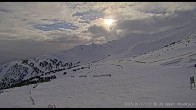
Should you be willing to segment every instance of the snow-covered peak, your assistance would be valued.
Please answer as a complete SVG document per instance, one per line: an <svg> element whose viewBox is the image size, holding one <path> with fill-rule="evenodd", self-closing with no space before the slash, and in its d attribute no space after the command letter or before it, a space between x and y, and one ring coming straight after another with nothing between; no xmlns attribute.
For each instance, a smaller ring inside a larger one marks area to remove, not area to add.
<svg viewBox="0 0 196 110"><path fill-rule="evenodd" d="M106 61L115 61L119 59L128 58L132 58L151 52L164 48L167 45L171 44L171 43L179 41L189 37L192 37L196 35L196 23L193 21L189 21L191 22L188 22L184 25L167 31L151 34L129 34L124 37L117 40L110 41L104 44L100 44L80 45L68 50L42 56L30 59L23 60L21 61L17 61L11 62L1 66L0 69L0 80L5 79L14 80L15 81L11 81L16 83L22 81L22 79L28 79L33 77L40 76L44 77L45 76L49 77L51 72L52 73L56 73L79 66L84 65L88 65L92 63ZM12 77L16 74L20 74L21 71L28 71L27 73L25 72L21 72L24 73L21 78L14 78ZM20 70L16 69L20 68ZM17 64L18 66L15 65ZM7 84L2 84L5 85ZM6 75L6 79L5 78Z"/></svg>

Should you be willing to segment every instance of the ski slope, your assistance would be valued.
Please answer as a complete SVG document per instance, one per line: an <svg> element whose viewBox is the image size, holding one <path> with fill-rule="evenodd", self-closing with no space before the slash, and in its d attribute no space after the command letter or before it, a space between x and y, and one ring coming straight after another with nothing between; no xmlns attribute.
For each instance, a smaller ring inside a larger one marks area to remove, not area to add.
<svg viewBox="0 0 196 110"><path fill-rule="evenodd" d="M135 107L187 107L196 107L196 95L195 97L196 88L190 89L189 81L189 77L195 75L195 68L187 68L171 67L161 66L157 64L149 64L137 63L133 61L125 60L120 62L118 61L103 62L92 64L90 69L86 69L77 71L75 73L69 74L65 77L58 77L58 80L53 80L49 82L39 84L36 88L33 88L34 85L25 86L3 90L4 92L0 94L0 99L3 99L0 104L0 107L33 107L31 108L37 107L46 108L50 105L54 106L58 108L81 107ZM155 105L154 102L159 104L164 103L164 105ZM112 74L110 76L106 74Z"/></svg>

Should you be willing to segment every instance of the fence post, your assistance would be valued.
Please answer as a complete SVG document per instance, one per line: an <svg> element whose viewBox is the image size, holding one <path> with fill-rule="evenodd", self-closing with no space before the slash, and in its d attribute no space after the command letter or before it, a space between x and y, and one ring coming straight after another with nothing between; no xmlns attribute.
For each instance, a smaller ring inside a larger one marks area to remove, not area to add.
<svg viewBox="0 0 196 110"><path fill-rule="evenodd" d="M190 86L192 90L192 85L191 80L190 78Z"/></svg>
<svg viewBox="0 0 196 110"><path fill-rule="evenodd" d="M195 85L194 76L193 76L191 77L190 78L190 85L192 90L192 85L193 83L195 88Z"/></svg>

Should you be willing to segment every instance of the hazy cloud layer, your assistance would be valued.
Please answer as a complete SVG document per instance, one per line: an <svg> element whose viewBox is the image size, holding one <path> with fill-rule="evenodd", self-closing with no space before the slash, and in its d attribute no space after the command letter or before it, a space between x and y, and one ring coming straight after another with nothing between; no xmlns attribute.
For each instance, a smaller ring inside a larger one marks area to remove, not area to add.
<svg viewBox="0 0 196 110"><path fill-rule="evenodd" d="M117 29L122 30L127 33L133 32L146 33L150 33L162 31L182 25L186 23L195 17L196 13L195 12L185 11L175 11L177 12L169 16L163 16L165 15L157 16L153 16L148 18L132 20L128 19L119 20L116 27Z"/></svg>

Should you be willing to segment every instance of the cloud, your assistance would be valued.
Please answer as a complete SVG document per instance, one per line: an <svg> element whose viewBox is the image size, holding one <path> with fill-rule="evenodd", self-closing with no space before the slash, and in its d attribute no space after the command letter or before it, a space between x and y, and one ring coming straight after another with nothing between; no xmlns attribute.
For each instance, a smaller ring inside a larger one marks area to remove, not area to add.
<svg viewBox="0 0 196 110"><path fill-rule="evenodd" d="M16 60L21 60L26 58L30 58L43 55L43 54L47 54L53 52L54 52L62 50L63 47L62 44L49 42L41 41L37 41L28 39L10 40L2 40L1 38L0 43L0 52L1 50L0 59L0 65L9 61ZM67 45L67 49L69 47L70 49L69 45Z"/></svg>
<svg viewBox="0 0 196 110"><path fill-rule="evenodd" d="M82 38L75 34L68 34L65 32L56 32L52 33L48 33L47 36L51 38L51 39L46 40L52 42L56 42L71 43L78 43L82 42Z"/></svg>
<svg viewBox="0 0 196 110"><path fill-rule="evenodd" d="M12 11L8 10L0 8L0 14L1 12L6 13L10 12Z"/></svg>
<svg viewBox="0 0 196 110"><path fill-rule="evenodd" d="M121 30L125 32L126 33L152 33L156 32L163 31L173 28L177 27L186 23L194 18L196 14L195 12L187 11L175 11L177 12L169 16L160 15L160 16L155 15L144 19L137 19L133 20L129 19L122 19L117 22L117 27L116 25L117 30Z"/></svg>
<svg viewBox="0 0 196 110"><path fill-rule="evenodd" d="M39 29L43 31L47 31L58 30L64 30L68 29L73 30L77 30L79 27L76 26L71 23L61 22L57 22L59 23L47 24L37 24L33 26L35 29Z"/></svg>
<svg viewBox="0 0 196 110"><path fill-rule="evenodd" d="M89 32L93 34L106 34L107 32L103 27L95 25L92 26L91 25L88 29L88 33Z"/></svg>
<svg viewBox="0 0 196 110"><path fill-rule="evenodd" d="M71 16L75 17L73 16L77 16L82 20L87 21L91 21L97 19L104 16L103 15L101 12L100 12L93 10L87 10L89 11L77 12Z"/></svg>
<svg viewBox="0 0 196 110"><path fill-rule="evenodd" d="M108 41L117 39L124 36L123 35L127 33L133 33L137 32L144 33L151 33L155 32L162 31L182 25L195 17L196 7L196 3L186 2L181 3L179 2L152 2L148 3L142 2L143 3L135 2L107 2L109 3L101 2L35 2L18 3L14 2L4 2L0 4L0 43L4 43L8 45L12 45L13 52L17 52L13 49L20 51L27 51L24 49L15 49L19 47L18 43L24 44L23 47L28 47L33 53L34 49L43 50L45 49L49 51L55 50L66 49L82 44L97 43L104 43ZM105 18L111 18L116 20L115 24L110 31L106 31L101 20ZM34 46L39 44L43 46L42 48L38 48ZM5 52L6 49L0 48L0 52ZM11 53L11 47L10 50Z"/></svg>
<svg viewBox="0 0 196 110"><path fill-rule="evenodd" d="M95 22L97 19L110 17L117 20L120 27L115 27L113 28L125 29L124 31L129 28L132 30L140 30L140 32L145 32L149 30L142 27L139 22L143 23L142 20L146 20L150 23L148 25L147 21L144 25L149 27L151 22L152 24L156 21L159 22L158 18L162 23L164 20L169 21L168 18L174 17L174 15L184 11L184 12L188 12L193 13L193 11L196 7L196 3L182 3L176 2L174 3L170 2L166 3L162 2L154 3L153 2L149 3L125 2L118 2L120 3L112 2L108 3L100 2L82 2L66 3L57 2L53 3L45 2L44 3L40 2L24 3L5 2L0 4L0 20L1 25L0 30L6 30L8 31L3 33L9 33L9 30L15 30L15 34L19 37L25 38L29 39L28 35L33 38L42 40L47 39L48 32L43 31L51 31L55 32L56 30L67 31L68 33L79 34L87 29L89 33L94 34L98 33L92 28L97 28L98 30L103 32L104 30L100 28L95 27L91 26L94 25L101 26ZM166 25L165 27L153 28L152 30L158 31L164 28L166 29ZM171 25L178 25L179 23L176 22ZM132 19L133 20L138 23L133 23ZM155 19L153 20L147 20L149 19ZM184 13L185 17L187 15ZM165 22L165 24L170 24ZM12 32L13 37L14 32ZM134 24L134 26L130 25ZM124 26L121 25L124 24Z"/></svg>

